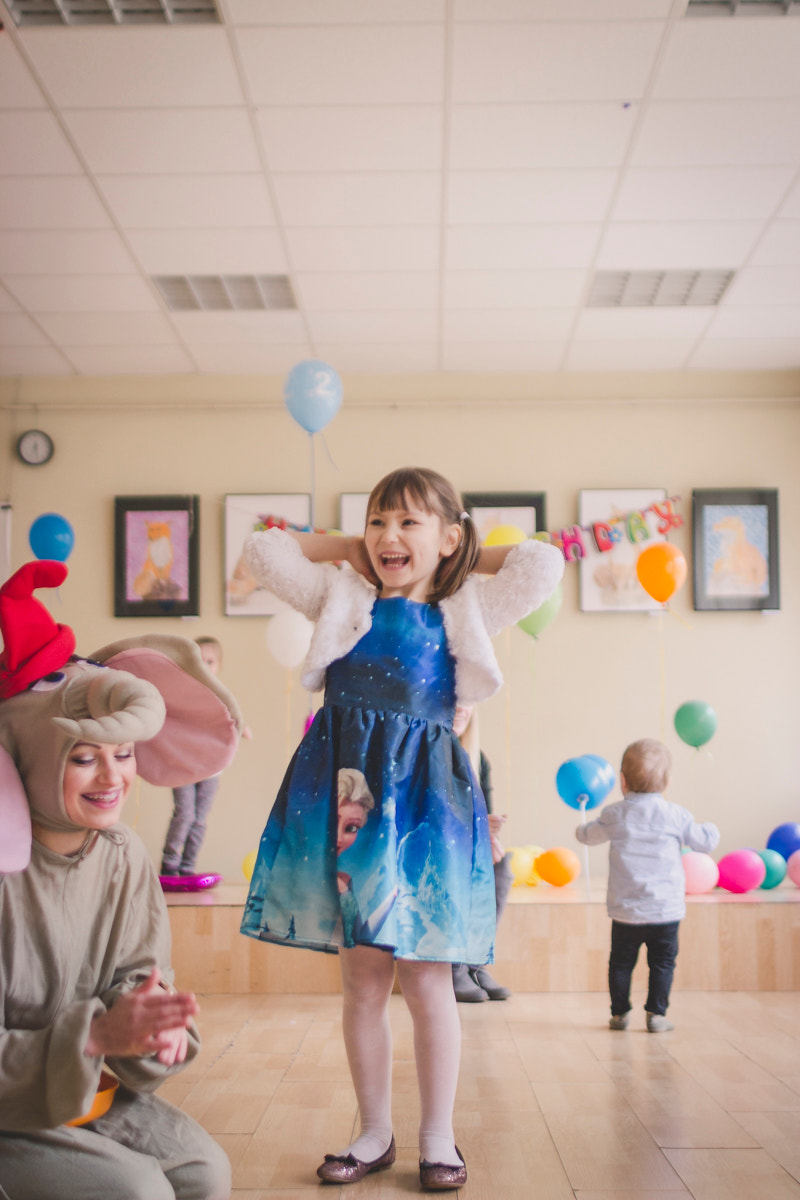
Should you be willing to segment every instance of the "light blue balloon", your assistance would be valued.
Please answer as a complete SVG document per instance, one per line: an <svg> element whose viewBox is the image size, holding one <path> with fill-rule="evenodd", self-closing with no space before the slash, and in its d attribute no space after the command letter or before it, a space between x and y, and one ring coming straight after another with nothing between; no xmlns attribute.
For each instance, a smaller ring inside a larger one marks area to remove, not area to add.
<svg viewBox="0 0 800 1200"><path fill-rule="evenodd" d="M300 362L291 369L284 384L284 400L289 413L302 428L312 434L324 428L336 414L341 406L343 390L341 381L335 370L323 361L311 359Z"/></svg>
<svg viewBox="0 0 800 1200"><path fill-rule="evenodd" d="M67 519L57 513L46 513L37 518L29 528L29 543L34 556L40 560L66 561L73 549L75 540L74 530Z"/></svg>
<svg viewBox="0 0 800 1200"><path fill-rule="evenodd" d="M599 756L593 755L583 755L566 761L559 767L556 777L556 785L559 796L570 808L581 809L583 799L587 810L599 806L613 788L615 780L614 770L608 762Z"/></svg>

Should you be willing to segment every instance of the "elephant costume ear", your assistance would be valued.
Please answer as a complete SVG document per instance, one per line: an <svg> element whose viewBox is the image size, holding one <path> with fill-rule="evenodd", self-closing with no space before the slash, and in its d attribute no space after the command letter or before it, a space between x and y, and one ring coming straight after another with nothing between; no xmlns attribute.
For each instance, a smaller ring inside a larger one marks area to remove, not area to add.
<svg viewBox="0 0 800 1200"><path fill-rule="evenodd" d="M0 839L0 874L23 871L30 861L32 836L30 811L25 790L14 761L4 748L0 746L0 828L2 832Z"/></svg>
<svg viewBox="0 0 800 1200"><path fill-rule="evenodd" d="M149 783L172 787L202 780L223 770L233 759L238 745L242 719L234 696L206 669L197 646L187 639L165 635L147 635L108 645L90 656L93 660L148 681L158 689L166 705L166 719L159 733L149 740L136 743L137 772Z"/></svg>
<svg viewBox="0 0 800 1200"><path fill-rule="evenodd" d="M0 699L12 697L22 692L32 683L65 665L75 650L75 636L68 626L57 624L43 605L33 597L33 590L42 587L56 587L63 582L68 572L64 563L53 561L28 562L13 574L0 588L0 627L3 637L3 651L0 657Z"/></svg>

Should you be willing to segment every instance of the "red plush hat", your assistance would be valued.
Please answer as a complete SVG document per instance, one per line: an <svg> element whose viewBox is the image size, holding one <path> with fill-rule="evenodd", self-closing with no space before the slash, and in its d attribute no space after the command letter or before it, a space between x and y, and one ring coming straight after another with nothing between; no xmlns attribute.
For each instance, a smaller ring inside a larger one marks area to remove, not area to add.
<svg viewBox="0 0 800 1200"><path fill-rule="evenodd" d="M55 622L48 611L32 594L35 589L41 587L58 587L67 576L68 570L64 562L43 560L25 564L0 587L0 624L4 645L0 661L0 699L8 698L24 691L31 683L63 667L75 650L75 637L70 627Z"/></svg>

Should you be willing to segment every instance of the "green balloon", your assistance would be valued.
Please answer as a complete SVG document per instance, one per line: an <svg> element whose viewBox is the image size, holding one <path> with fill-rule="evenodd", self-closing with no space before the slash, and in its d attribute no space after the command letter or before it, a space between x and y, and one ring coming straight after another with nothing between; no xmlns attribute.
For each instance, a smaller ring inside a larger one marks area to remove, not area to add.
<svg viewBox="0 0 800 1200"><path fill-rule="evenodd" d="M535 610L517 623L519 628L527 634L535 638L554 621L561 607L563 599L563 591L560 581L556 588L549 598Z"/></svg>
<svg viewBox="0 0 800 1200"><path fill-rule="evenodd" d="M766 873L764 881L759 885L763 889L771 889L778 886L786 876L787 870L787 863L781 854L774 850L766 849L757 852L764 862L766 867Z"/></svg>
<svg viewBox="0 0 800 1200"><path fill-rule="evenodd" d="M689 745L698 748L708 742L715 733L717 726L717 717L713 708L705 702L699 701L691 701L683 704L676 711L674 717L674 726L680 738Z"/></svg>

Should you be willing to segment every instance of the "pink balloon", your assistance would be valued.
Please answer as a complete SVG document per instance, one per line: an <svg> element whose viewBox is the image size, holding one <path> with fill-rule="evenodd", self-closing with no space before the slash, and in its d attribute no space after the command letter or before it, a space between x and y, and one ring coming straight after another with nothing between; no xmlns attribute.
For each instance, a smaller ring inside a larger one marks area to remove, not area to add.
<svg viewBox="0 0 800 1200"><path fill-rule="evenodd" d="M744 893L760 886L766 876L766 864L753 849L741 849L725 855L718 863L720 886L733 893Z"/></svg>
<svg viewBox="0 0 800 1200"><path fill-rule="evenodd" d="M787 864L787 876L800 888L800 849L790 855Z"/></svg>
<svg viewBox="0 0 800 1200"><path fill-rule="evenodd" d="M686 878L686 885L685 890L687 895L701 894L711 891L717 884L719 880L719 870L715 861L707 854L690 851L681 856Z"/></svg>

